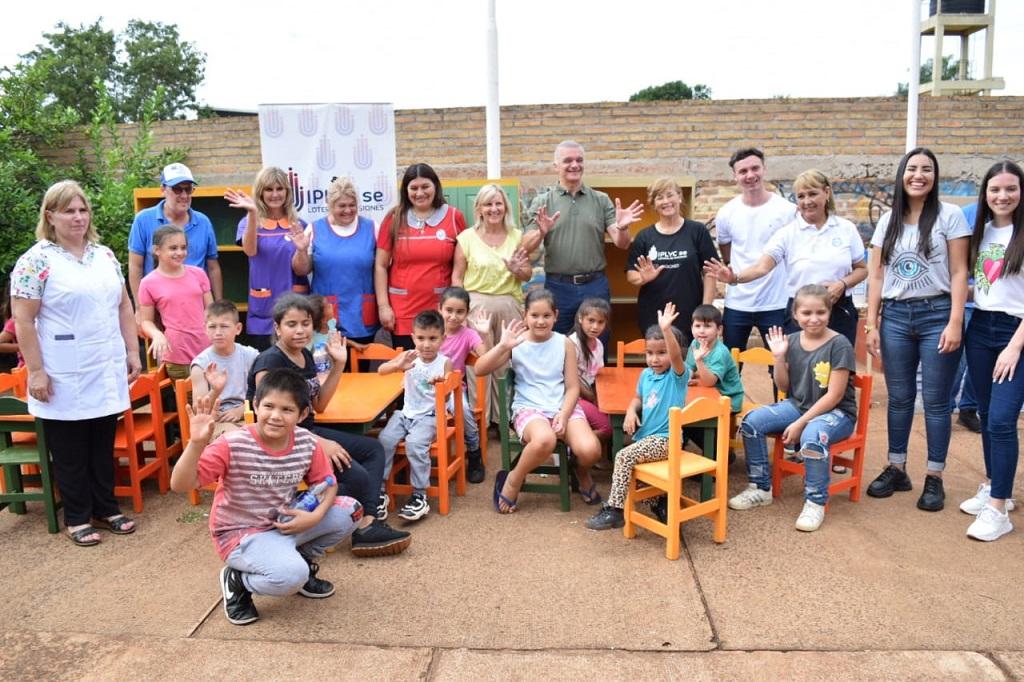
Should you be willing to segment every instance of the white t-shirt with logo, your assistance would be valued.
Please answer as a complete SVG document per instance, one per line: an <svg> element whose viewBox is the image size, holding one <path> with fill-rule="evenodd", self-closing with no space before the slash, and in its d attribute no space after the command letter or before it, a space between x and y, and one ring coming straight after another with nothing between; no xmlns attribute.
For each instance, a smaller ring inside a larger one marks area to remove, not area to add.
<svg viewBox="0 0 1024 682"><path fill-rule="evenodd" d="M918 226L904 224L902 232L887 263L883 263L883 285L882 298L899 300L932 297L950 293L951 287L947 241L971 236L971 229L958 205L941 202L939 214L931 232L931 249L927 261L918 250L919 236ZM882 215L872 236L871 245L878 248L883 246L886 230L891 215L890 211Z"/></svg>
<svg viewBox="0 0 1024 682"><path fill-rule="evenodd" d="M769 239L781 228L793 221L797 213L797 207L779 195L773 194L767 202L759 206L751 207L743 203L742 195L734 198L719 209L716 218L718 244L731 244L730 265L734 272L739 272L753 265L760 258ZM791 294L787 287L787 269L784 263L779 263L771 273L755 281L727 287L725 302L727 308L749 312L784 309Z"/></svg>
<svg viewBox="0 0 1024 682"><path fill-rule="evenodd" d="M1004 256L1013 232L1013 226L997 227L989 222L985 225L983 237L973 268L973 275L975 279L974 300L977 309L995 312L1001 312L1024 319L1024 271L1008 276L1003 273Z"/></svg>
<svg viewBox="0 0 1024 682"><path fill-rule="evenodd" d="M820 229L804 220L799 214L795 220L776 232L765 246L764 253L769 256L777 263L785 266L788 274L786 287L791 297L800 287L809 284L827 284L838 280L851 273L853 264L864 261L864 243L856 226L850 221L832 214Z"/></svg>

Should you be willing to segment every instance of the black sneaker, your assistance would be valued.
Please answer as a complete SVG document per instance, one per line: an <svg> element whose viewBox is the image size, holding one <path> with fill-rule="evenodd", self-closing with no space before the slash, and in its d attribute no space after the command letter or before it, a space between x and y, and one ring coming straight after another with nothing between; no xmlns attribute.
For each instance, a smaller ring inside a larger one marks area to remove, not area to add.
<svg viewBox="0 0 1024 682"><path fill-rule="evenodd" d="M877 477L871 482L867 489L867 494L872 497L881 498L889 497L896 491L908 491L912 490L912 484L906 472L891 464Z"/></svg>
<svg viewBox="0 0 1024 682"><path fill-rule="evenodd" d="M425 493L413 493L399 512L397 516L406 521L416 521L422 518L428 514L430 509Z"/></svg>
<svg viewBox="0 0 1024 682"><path fill-rule="evenodd" d="M585 524L588 529L595 530L607 530L616 528L620 528L624 526L624 513L622 509L613 508L606 504L602 506L601 511L588 519Z"/></svg>
<svg viewBox="0 0 1024 682"><path fill-rule="evenodd" d="M259 619L259 615L253 603L251 594L244 586L241 571L225 566L221 572L220 580L222 589L224 611L228 621L236 625L246 625Z"/></svg>
<svg viewBox="0 0 1024 682"><path fill-rule="evenodd" d="M934 475L926 475L923 491L917 502L917 506L920 510L935 512L943 509L945 496L942 478Z"/></svg>
<svg viewBox="0 0 1024 682"><path fill-rule="evenodd" d="M976 410L960 410L957 420L957 423L963 426L974 433L981 433L981 425Z"/></svg>
<svg viewBox="0 0 1024 682"><path fill-rule="evenodd" d="M466 455L467 459L467 479L470 483L477 484L485 480L485 468L482 461L482 457L480 449L467 451Z"/></svg>
<svg viewBox="0 0 1024 682"><path fill-rule="evenodd" d="M411 543L411 533L395 530L383 521L376 520L368 527L355 531L352 536L352 545L351 550L354 555L362 557L371 557L401 554Z"/></svg>
<svg viewBox="0 0 1024 682"><path fill-rule="evenodd" d="M667 523L667 496L662 495L651 499L647 503L652 513L657 520L662 523Z"/></svg>
<svg viewBox="0 0 1024 682"><path fill-rule="evenodd" d="M312 598L326 598L332 596L335 592L335 587L331 582L317 578L316 575L320 566L308 557L303 556L309 567L309 575L307 580L303 586L299 589L299 594L305 597Z"/></svg>

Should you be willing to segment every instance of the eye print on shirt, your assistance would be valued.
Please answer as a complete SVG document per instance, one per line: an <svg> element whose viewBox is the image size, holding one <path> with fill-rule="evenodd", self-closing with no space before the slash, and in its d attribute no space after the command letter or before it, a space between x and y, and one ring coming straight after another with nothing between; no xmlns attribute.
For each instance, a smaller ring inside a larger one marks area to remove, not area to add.
<svg viewBox="0 0 1024 682"><path fill-rule="evenodd" d="M904 283L906 289L913 290L931 286L933 282L927 262L916 253L904 252L891 264L890 268L896 278Z"/></svg>
<svg viewBox="0 0 1024 682"><path fill-rule="evenodd" d="M831 366L829 362L821 361L814 366L814 377L820 388L827 388L829 384L831 370Z"/></svg>

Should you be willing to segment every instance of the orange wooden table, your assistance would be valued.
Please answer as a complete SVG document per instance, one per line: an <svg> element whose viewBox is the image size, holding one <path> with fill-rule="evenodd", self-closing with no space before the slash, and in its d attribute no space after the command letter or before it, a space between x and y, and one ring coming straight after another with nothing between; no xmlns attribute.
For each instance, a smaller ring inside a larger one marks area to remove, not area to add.
<svg viewBox="0 0 1024 682"><path fill-rule="evenodd" d="M599 409L610 416L612 424L612 450L613 456L623 447L624 437L623 425L626 411L631 401L636 395L637 384L644 367L616 367L602 367L596 376L595 389ZM692 424L693 428L702 428L704 435L702 448L705 453L715 453L715 422L712 420L707 423ZM687 391L687 403L699 397L719 398L720 394L716 388L690 385ZM706 474L702 479L702 499L709 499L712 492L712 478Z"/></svg>
<svg viewBox="0 0 1024 682"><path fill-rule="evenodd" d="M380 415L402 394L404 373L381 375L375 372L369 373L344 372L341 377L333 397L324 412L315 415L316 423L339 426L356 429L364 433L372 427Z"/></svg>

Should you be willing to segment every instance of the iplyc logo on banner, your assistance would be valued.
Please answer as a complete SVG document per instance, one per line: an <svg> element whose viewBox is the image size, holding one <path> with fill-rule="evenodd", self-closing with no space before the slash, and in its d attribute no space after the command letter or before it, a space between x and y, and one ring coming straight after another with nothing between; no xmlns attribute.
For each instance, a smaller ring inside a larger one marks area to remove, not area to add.
<svg viewBox="0 0 1024 682"><path fill-rule="evenodd" d="M307 215L327 214L329 208L326 203L327 199L327 188L306 188L301 183L298 172L288 166L288 181L292 189L293 201L296 211L301 212L305 209ZM384 204L387 199L387 192L380 190L368 190L360 192L360 210L364 212L369 211L380 211L386 208ZM332 182L337 179L336 175L329 180Z"/></svg>

